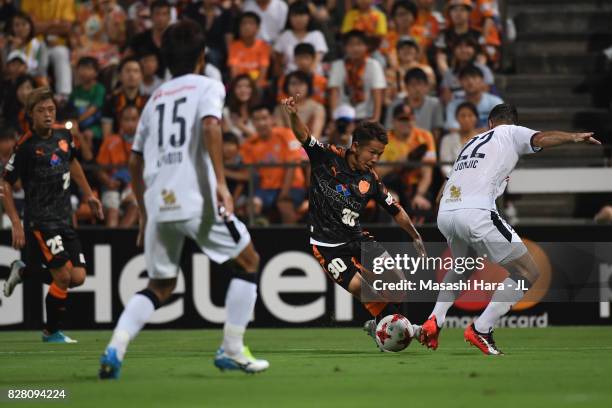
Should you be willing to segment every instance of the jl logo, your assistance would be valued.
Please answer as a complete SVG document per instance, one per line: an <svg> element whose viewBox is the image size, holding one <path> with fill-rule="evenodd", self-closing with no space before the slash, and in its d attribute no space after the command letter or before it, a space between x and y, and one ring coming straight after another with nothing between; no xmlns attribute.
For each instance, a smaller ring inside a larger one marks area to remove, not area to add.
<svg viewBox="0 0 612 408"><path fill-rule="evenodd" d="M460 199L461 195L461 188L453 185L453 186L450 187L450 198L454 200L456 200Z"/></svg>

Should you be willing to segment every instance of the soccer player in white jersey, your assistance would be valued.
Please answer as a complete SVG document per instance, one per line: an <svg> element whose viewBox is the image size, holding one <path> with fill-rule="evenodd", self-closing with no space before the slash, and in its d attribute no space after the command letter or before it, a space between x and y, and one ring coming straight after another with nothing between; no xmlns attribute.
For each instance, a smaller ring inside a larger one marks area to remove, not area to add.
<svg viewBox="0 0 612 408"><path fill-rule="evenodd" d="M543 148L572 143L601 144L588 133L569 133L557 131L536 131L517 125L518 115L515 107L508 104L498 104L490 113L488 120L489 130L468 140L459 154L444 186L437 219L438 227L448 241L453 257L464 257L474 252L480 256L486 255L489 261L502 265L510 274L503 282L504 289L498 288L484 311L464 332L465 340L477 347L485 354L492 355L503 354L497 347L493 338L493 328L498 320L516 303L523 298L524 294L537 279L539 275L537 267L519 236L498 214L494 201L504 190L507 178L515 166L520 156L537 152ZM438 295L436 304L429 318L423 325L420 339L422 343L435 350L438 346L438 337L448 310L460 292L442 289ZM449 270L444 279L445 284L455 283L468 278Z"/></svg>
<svg viewBox="0 0 612 408"><path fill-rule="evenodd" d="M220 369L236 369L251 373L263 371L269 367L268 361L255 359L243 343L243 335L253 312L257 294L257 275L259 259L246 228L233 214L233 202L226 183L223 169L221 120L225 91L222 83L193 73L200 72L204 62L205 40L196 23L185 21L169 26L162 36L162 52L173 78L159 87L150 98L143 111L135 138L129 163L133 186L141 214L138 242L143 240L149 282L147 287L133 296L125 307L101 360L100 378L118 378L128 344L144 326L155 310L165 303L175 288L181 252L186 237L194 240L205 254L214 262L227 264L234 273L227 292L225 303L227 315L222 345L217 352L214 363Z"/></svg>

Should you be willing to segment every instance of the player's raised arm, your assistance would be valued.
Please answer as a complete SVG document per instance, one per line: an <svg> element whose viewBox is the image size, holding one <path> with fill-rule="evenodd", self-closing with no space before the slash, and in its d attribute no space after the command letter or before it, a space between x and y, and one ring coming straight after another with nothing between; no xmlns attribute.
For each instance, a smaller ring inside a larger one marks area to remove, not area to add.
<svg viewBox="0 0 612 408"><path fill-rule="evenodd" d="M544 148L552 147L565 144L576 143L584 143L597 145L601 145L601 142L593 137L594 132L574 133L558 131L544 131L538 133L533 136L532 144L537 147Z"/></svg>
<svg viewBox="0 0 612 408"><path fill-rule="evenodd" d="M302 122L298 115L297 102L299 97L299 93L294 96L291 96L285 99L281 102L284 110L288 115L290 119L291 127L294 134L301 144L305 144L310 136L310 131L306 125Z"/></svg>

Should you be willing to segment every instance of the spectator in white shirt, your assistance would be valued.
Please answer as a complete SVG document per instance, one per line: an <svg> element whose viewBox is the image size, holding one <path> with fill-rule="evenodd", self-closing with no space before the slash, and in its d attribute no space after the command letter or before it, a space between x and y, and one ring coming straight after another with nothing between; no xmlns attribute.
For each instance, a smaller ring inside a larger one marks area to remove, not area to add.
<svg viewBox="0 0 612 408"><path fill-rule="evenodd" d="M258 37L270 44L274 43L284 28L287 20L288 8L287 4L282 0L248 0L244 3L243 10L245 12L249 11L255 13L261 17L261 24Z"/></svg>

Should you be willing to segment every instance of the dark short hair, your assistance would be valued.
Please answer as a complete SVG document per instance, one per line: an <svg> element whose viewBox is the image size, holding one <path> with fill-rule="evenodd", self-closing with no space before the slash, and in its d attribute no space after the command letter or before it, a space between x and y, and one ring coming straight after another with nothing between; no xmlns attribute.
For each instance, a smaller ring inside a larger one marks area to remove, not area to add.
<svg viewBox="0 0 612 408"><path fill-rule="evenodd" d="M304 55L308 55L314 57L316 56L316 51L313 45L309 43L298 43L294 48L294 58L295 56Z"/></svg>
<svg viewBox="0 0 612 408"><path fill-rule="evenodd" d="M11 139L15 140L16 139L17 131L15 128L3 122L0 122L0 140L4 140Z"/></svg>
<svg viewBox="0 0 612 408"><path fill-rule="evenodd" d="M35 78L28 74L26 74L19 76L15 81L15 91L23 84L27 82L31 83L31 85L34 90L37 86L37 84Z"/></svg>
<svg viewBox="0 0 612 408"><path fill-rule="evenodd" d="M507 103L503 103L495 106L489 113L488 120L496 124L505 123L514 125L518 124L518 114L517 109L514 105Z"/></svg>
<svg viewBox="0 0 612 408"><path fill-rule="evenodd" d="M49 87L40 87L33 90L28 97L26 103L26 113L31 114L35 106L41 102L46 100L50 100L54 101L54 95L52 91Z"/></svg>
<svg viewBox="0 0 612 408"><path fill-rule="evenodd" d="M252 115L257 112L265 110L266 111L270 114L273 113L268 105L263 103L260 103L255 105L249 109L249 114Z"/></svg>
<svg viewBox="0 0 612 408"><path fill-rule="evenodd" d="M478 120L479 116L479 113L478 115L477 107L472 103L468 101L465 101L458 105L456 109L455 110L455 117L457 117L459 113L462 109L468 109L475 115Z"/></svg>
<svg viewBox="0 0 612 408"><path fill-rule="evenodd" d="M94 57L88 56L84 56L79 59L77 63L77 68L82 67L90 67L94 69L97 73L99 70L99 65L98 60Z"/></svg>
<svg viewBox="0 0 612 408"><path fill-rule="evenodd" d="M308 92L308 96L311 96L313 92L313 87L312 80L311 76L304 72L297 70L293 71L286 76L283 85L283 90L285 94L289 94L289 83L291 79L296 79L303 83L307 85Z"/></svg>
<svg viewBox="0 0 612 408"><path fill-rule="evenodd" d="M132 62L138 64L140 67L140 63L138 59L134 56L128 56L130 57L123 58L120 62L118 66L118 72L120 73L127 64L132 63Z"/></svg>
<svg viewBox="0 0 612 408"><path fill-rule="evenodd" d="M394 119L400 116L405 115L411 116L413 119L415 114L414 111L411 106L407 104L402 103L398 105L393 109L392 114L393 119Z"/></svg>
<svg viewBox="0 0 612 408"><path fill-rule="evenodd" d="M411 37L402 37L404 38L400 38L396 45L396 50L400 50L402 48L407 47L411 47L417 50L420 50L420 47L418 43Z"/></svg>
<svg viewBox="0 0 612 408"><path fill-rule="evenodd" d="M427 83L429 82L426 73L420 68L413 68L408 70L404 76L404 83L407 84L411 81L415 80L420 82Z"/></svg>
<svg viewBox="0 0 612 408"><path fill-rule="evenodd" d="M237 25L240 26L244 19L249 18L254 19L258 27L261 25L261 19L259 15L255 13L250 11L247 11L243 13L238 17Z"/></svg>
<svg viewBox="0 0 612 408"><path fill-rule="evenodd" d="M238 145L240 144L238 136L232 132L224 132L222 136L223 143L229 143L233 144Z"/></svg>
<svg viewBox="0 0 612 408"><path fill-rule="evenodd" d="M353 133L353 142L356 142L360 144L364 144L368 142L373 140L377 140L382 143L386 145L388 142L388 138L387 133L385 129L380 123L367 121L358 123Z"/></svg>
<svg viewBox="0 0 612 408"><path fill-rule="evenodd" d="M391 18L395 17L396 14L399 9L402 8L410 12L416 20L418 11L416 4L411 1L407 0L397 0L393 5L391 11Z"/></svg>
<svg viewBox="0 0 612 408"><path fill-rule="evenodd" d="M368 43L368 37L366 33L363 31L354 29L347 32L343 35L342 40L343 44L345 45L352 39L356 39L362 42L367 45Z"/></svg>
<svg viewBox="0 0 612 408"><path fill-rule="evenodd" d="M475 49L477 51L480 47L478 43L472 36L465 34L458 36L453 45L453 48L455 48L459 45L467 45Z"/></svg>
<svg viewBox="0 0 612 408"><path fill-rule="evenodd" d="M158 54L156 49L153 48L153 46L144 46L138 48L135 53L135 56L139 59L150 56L154 56L158 59Z"/></svg>
<svg viewBox="0 0 612 408"><path fill-rule="evenodd" d="M132 103L128 104L120 111L118 116L120 121L121 119L122 121L124 113L131 109L135 109L139 116L140 118L140 113L141 113L140 109L134 104L130 104Z"/></svg>
<svg viewBox="0 0 612 408"><path fill-rule="evenodd" d="M161 8L170 8L171 6L168 0L154 0L150 5L149 10L150 8L151 15L156 9Z"/></svg>
<svg viewBox="0 0 612 408"><path fill-rule="evenodd" d="M483 74L482 70L475 65L473 64L469 64L459 71L458 76L459 80L460 79L467 77L477 77L484 78L484 74Z"/></svg>
<svg viewBox="0 0 612 408"><path fill-rule="evenodd" d="M205 49L205 36L201 29L199 24L187 19L171 25L163 32L161 51L163 60L167 63L169 69L173 77L176 77L188 74L193 73L197 64Z"/></svg>
<svg viewBox="0 0 612 408"><path fill-rule="evenodd" d="M310 14L309 8L307 2L302 0L297 0L290 5L288 9L288 15L301 15Z"/></svg>
<svg viewBox="0 0 612 408"><path fill-rule="evenodd" d="M13 28L13 24L16 19L21 19L27 21L30 27L30 32L27 39L28 42L34 38L35 34L35 29L33 21L30 15L20 10L17 10L10 19L8 23L5 27L5 31L10 37L15 35Z"/></svg>

